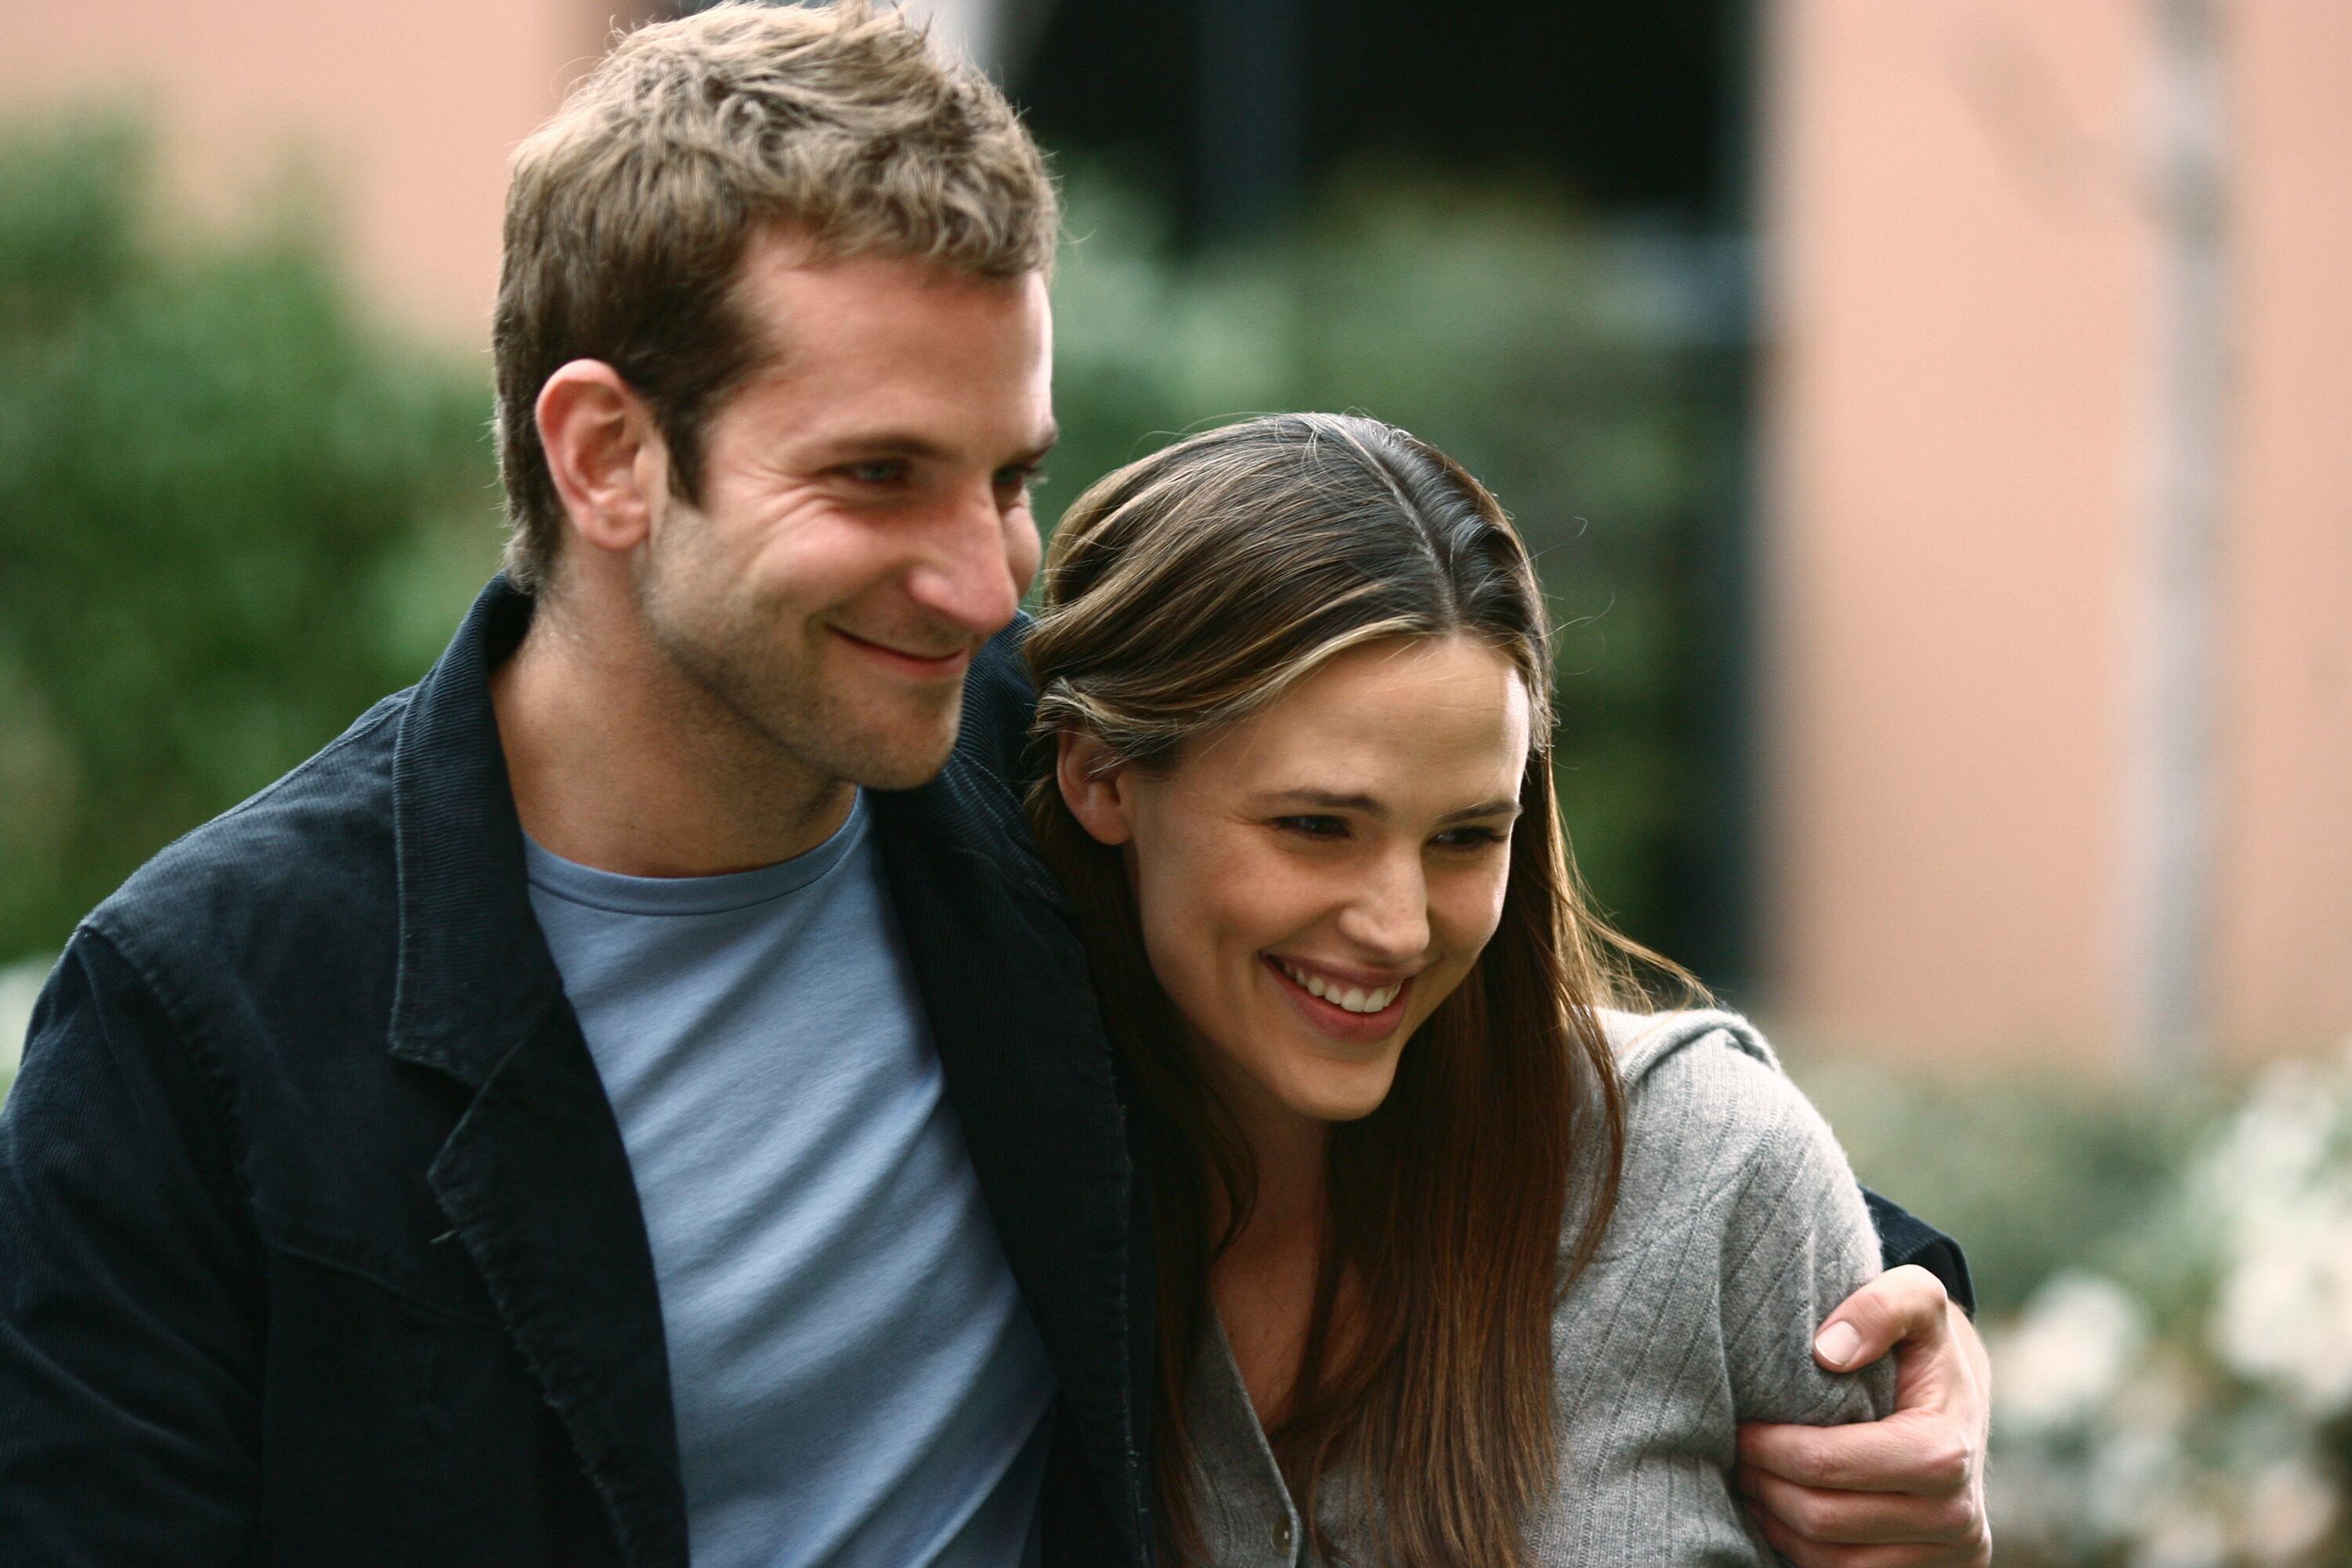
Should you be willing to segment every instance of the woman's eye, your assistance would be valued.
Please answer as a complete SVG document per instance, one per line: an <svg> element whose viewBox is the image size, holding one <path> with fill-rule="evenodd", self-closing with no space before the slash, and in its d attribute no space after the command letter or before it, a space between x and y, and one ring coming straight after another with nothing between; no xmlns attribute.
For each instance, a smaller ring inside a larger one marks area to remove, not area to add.
<svg viewBox="0 0 2352 1568"><path fill-rule="evenodd" d="M1439 834L1433 841L1441 847L1458 849L1477 849L1502 843L1506 837L1504 833L1491 827L1473 826L1454 829Z"/></svg>
<svg viewBox="0 0 2352 1568"><path fill-rule="evenodd" d="M1276 826L1284 831L1316 839L1332 839L1344 837L1347 826L1341 818L1327 816L1298 816L1276 819Z"/></svg>

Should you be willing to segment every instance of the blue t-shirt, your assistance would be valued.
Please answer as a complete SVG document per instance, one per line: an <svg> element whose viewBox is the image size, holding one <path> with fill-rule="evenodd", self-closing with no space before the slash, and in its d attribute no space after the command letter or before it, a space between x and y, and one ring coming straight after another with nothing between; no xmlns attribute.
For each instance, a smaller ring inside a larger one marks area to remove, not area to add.
<svg viewBox="0 0 2352 1568"><path fill-rule="evenodd" d="M531 900L615 1112L639 1193L659 1287L695 1568L1014 1568L1032 1558L1052 1373L992 1227L942 1081L861 797L837 834L801 858L751 872L706 878L644 879L591 869L527 844Z"/></svg>

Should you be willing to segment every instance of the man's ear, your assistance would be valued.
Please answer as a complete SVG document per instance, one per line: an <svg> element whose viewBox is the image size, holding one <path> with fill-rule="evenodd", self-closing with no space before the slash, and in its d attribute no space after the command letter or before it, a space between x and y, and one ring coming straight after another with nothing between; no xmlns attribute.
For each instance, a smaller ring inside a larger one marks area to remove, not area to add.
<svg viewBox="0 0 2352 1568"><path fill-rule="evenodd" d="M562 365L547 379L535 403L534 416L551 475L574 531L592 548L624 554L643 542L652 524L651 499L656 487L667 484L667 456L650 409L610 364L583 358Z"/></svg>
<svg viewBox="0 0 2352 1568"><path fill-rule="evenodd" d="M1130 790L1131 766L1115 755L1100 739L1066 728L1059 733L1055 779L1068 810L1090 837L1108 846L1128 843L1133 833Z"/></svg>

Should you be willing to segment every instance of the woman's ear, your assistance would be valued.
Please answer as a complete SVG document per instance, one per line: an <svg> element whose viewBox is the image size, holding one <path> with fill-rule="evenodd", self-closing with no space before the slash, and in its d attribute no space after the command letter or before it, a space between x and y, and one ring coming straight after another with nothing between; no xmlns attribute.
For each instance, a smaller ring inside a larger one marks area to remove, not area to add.
<svg viewBox="0 0 2352 1568"><path fill-rule="evenodd" d="M1059 733L1055 780L1070 813L1089 836L1106 845L1121 845L1131 839L1133 827L1129 787L1129 765L1119 758L1098 738L1067 728Z"/></svg>

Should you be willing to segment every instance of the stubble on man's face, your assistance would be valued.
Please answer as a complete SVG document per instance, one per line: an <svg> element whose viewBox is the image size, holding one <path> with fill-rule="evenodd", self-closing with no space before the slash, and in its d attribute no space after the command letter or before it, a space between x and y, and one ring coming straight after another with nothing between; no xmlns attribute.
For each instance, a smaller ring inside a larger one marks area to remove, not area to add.
<svg viewBox="0 0 2352 1568"><path fill-rule="evenodd" d="M814 267L801 265L781 237L754 246L740 293L746 312L781 350L773 365L730 397L709 424L698 502L667 496L636 568L637 603L655 646L711 703L701 721L736 725L755 745L817 778L885 789L912 788L936 773L953 746L970 657L1011 619L1037 567L1039 545L1027 485L1051 440L1049 322L1042 279L978 280L898 258L861 258Z"/></svg>

